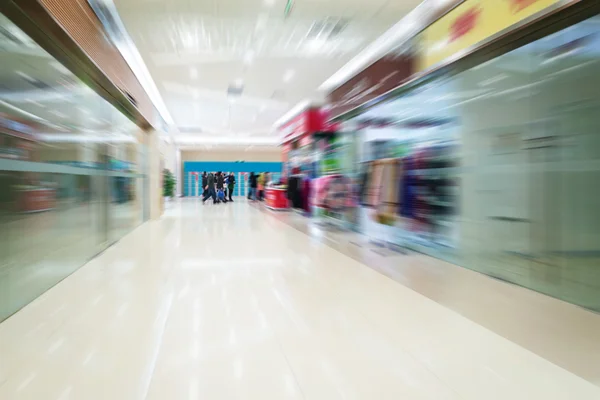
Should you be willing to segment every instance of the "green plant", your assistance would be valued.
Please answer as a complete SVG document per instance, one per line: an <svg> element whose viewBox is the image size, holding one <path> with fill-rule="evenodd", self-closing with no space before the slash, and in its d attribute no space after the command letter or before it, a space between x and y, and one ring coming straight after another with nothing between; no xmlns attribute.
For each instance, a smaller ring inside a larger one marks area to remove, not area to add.
<svg viewBox="0 0 600 400"><path fill-rule="evenodd" d="M174 176L172 172L169 170L165 168L163 171L163 196L166 197L174 197L176 181Z"/></svg>

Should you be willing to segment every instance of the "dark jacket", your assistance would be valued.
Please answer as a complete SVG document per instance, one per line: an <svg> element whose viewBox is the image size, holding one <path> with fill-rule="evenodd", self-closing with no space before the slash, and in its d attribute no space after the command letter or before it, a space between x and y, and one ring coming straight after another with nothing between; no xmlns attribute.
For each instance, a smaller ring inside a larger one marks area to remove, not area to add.
<svg viewBox="0 0 600 400"><path fill-rule="evenodd" d="M236 181L235 180L235 175L230 173L229 178L228 186L231 188L235 185Z"/></svg>
<svg viewBox="0 0 600 400"><path fill-rule="evenodd" d="M255 175L251 175L249 179L249 184L251 188L257 188L257 176Z"/></svg>
<svg viewBox="0 0 600 400"><path fill-rule="evenodd" d="M217 189L223 189L224 185L224 179L222 174L221 174L217 176Z"/></svg>
<svg viewBox="0 0 600 400"><path fill-rule="evenodd" d="M208 181L207 175L202 175L202 188L206 188Z"/></svg>
<svg viewBox="0 0 600 400"><path fill-rule="evenodd" d="M207 180L207 186L210 188L214 188L215 180L215 178L213 174L212 173L208 175Z"/></svg>

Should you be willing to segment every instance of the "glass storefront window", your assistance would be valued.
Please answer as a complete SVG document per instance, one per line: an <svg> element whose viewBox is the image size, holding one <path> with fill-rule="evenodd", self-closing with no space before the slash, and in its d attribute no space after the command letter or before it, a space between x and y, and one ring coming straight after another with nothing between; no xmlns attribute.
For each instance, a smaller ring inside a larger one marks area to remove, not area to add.
<svg viewBox="0 0 600 400"><path fill-rule="evenodd" d="M597 205L596 182L600 176L600 97L596 83L600 83L600 17L595 17L454 76L442 78L404 96L376 107L357 118L362 125L363 152L375 158L398 157L404 160L402 178L382 185L404 185L399 196L397 219L384 235L397 243L453 262L477 271L596 310L600 310L600 215ZM382 230L375 224L372 212L366 210L362 225L363 231L373 235ZM406 213L407 205L415 209Z"/></svg>
<svg viewBox="0 0 600 400"><path fill-rule="evenodd" d="M145 175L138 137L139 128L78 79L0 13L0 25L6 34L1 36L0 101L0 322L76 270L92 257L142 222L143 198L140 194Z"/></svg>

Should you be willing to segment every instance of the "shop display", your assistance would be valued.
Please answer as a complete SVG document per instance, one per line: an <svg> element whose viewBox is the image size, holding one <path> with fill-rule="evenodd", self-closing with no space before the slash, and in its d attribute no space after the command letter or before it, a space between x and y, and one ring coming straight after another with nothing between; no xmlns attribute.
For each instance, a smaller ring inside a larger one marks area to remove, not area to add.
<svg viewBox="0 0 600 400"><path fill-rule="evenodd" d="M265 192L266 206L271 209L276 210L285 210L289 209L289 204L287 196L287 185L273 185L268 187L267 187Z"/></svg>

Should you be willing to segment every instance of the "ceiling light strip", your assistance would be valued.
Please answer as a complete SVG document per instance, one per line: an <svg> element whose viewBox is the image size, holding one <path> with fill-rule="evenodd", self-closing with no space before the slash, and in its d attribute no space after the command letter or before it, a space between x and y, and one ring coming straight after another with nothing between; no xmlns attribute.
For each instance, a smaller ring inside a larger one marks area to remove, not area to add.
<svg viewBox="0 0 600 400"><path fill-rule="evenodd" d="M175 124L146 65L124 25L112 0L88 0L88 2L98 17L105 29L107 35L123 57L140 83L167 126L169 131L176 129ZM153 123L154 128L159 128Z"/></svg>

